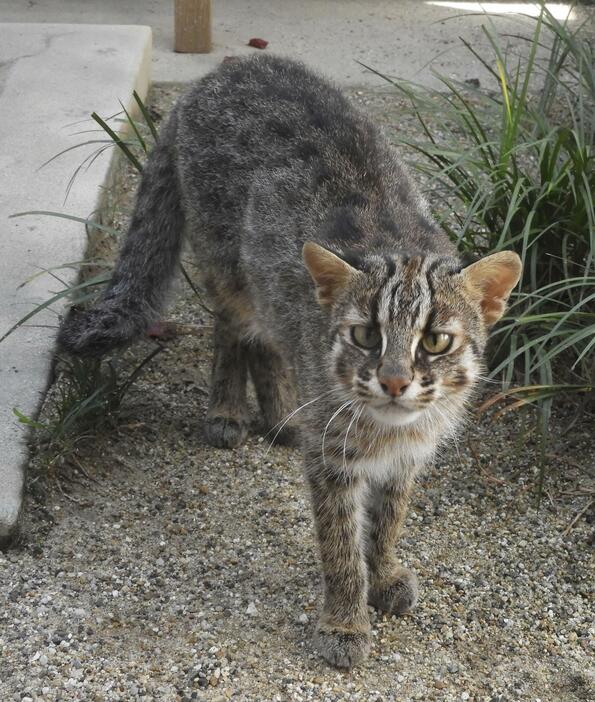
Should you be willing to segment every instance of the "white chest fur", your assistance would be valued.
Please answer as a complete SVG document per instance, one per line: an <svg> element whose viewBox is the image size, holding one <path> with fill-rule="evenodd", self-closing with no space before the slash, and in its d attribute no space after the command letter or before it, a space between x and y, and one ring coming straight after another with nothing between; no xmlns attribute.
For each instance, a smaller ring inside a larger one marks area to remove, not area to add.
<svg viewBox="0 0 595 702"><path fill-rule="evenodd" d="M375 452L367 457L357 458L350 463L350 469L354 474L373 483L383 483L397 479L402 479L405 483L410 480L433 458L435 447L434 442L414 440L404 436L399 439L389 443L381 450Z"/></svg>

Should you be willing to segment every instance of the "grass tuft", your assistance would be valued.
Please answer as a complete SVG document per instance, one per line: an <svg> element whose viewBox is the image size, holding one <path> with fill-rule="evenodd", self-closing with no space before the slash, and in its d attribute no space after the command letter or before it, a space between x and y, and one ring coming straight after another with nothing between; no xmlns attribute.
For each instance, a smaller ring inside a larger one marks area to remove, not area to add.
<svg viewBox="0 0 595 702"><path fill-rule="evenodd" d="M42 450L47 468L52 468L72 455L80 443L90 438L106 427L113 427L123 400L130 388L153 358L164 349L158 345L125 375L113 359L106 361L97 359L57 358L57 374L46 419L40 420L26 415L17 408L12 409L19 422L35 432L38 443Z"/></svg>

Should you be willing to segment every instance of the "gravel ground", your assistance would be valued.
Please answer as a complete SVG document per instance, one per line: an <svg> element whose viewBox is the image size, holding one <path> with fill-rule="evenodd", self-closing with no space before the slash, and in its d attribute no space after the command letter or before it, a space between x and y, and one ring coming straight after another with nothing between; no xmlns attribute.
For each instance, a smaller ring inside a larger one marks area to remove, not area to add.
<svg viewBox="0 0 595 702"><path fill-rule="evenodd" d="M297 451L269 446L256 433L239 450L227 451L206 447L202 434L210 360L209 317L198 308L187 286L181 286L170 319L197 325L193 333L174 337L127 396L116 427L82 443L63 469L61 481L47 479L42 456L34 444L29 481L31 491L21 547L0 555L0 700L154 701L193 700L493 700L595 700L593 578L593 444L589 416L576 417L575 406L557 408L546 457L548 477L541 510L534 507L538 449L530 411L495 421L473 417L459 441L419 480L402 541L403 561L421 577L421 600L415 611L400 619L373 614L374 648L368 661L350 673L331 670L313 651L310 643L321 591L312 527ZM388 125L396 122L394 99L386 93L359 90L352 95ZM136 177L121 167L114 214L116 224L121 225L128 213ZM177 89L170 86L155 89L152 107L165 114ZM154 345L144 341L127 354L130 362L140 359ZM404 121L402 129L415 130L413 122Z"/></svg>

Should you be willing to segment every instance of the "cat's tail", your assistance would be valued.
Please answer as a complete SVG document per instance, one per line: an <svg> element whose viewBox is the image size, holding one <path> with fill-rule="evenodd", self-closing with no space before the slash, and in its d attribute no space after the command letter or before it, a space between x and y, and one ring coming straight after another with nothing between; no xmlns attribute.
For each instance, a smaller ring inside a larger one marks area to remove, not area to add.
<svg viewBox="0 0 595 702"><path fill-rule="evenodd" d="M124 347L145 333L157 318L180 257L185 222L185 218L175 156L176 116L175 111L161 132L159 141L150 154L144 169L130 226L110 282L98 303L89 310L79 311L73 308L66 318L58 334L58 345L74 355L89 356L100 356L116 348Z"/></svg>

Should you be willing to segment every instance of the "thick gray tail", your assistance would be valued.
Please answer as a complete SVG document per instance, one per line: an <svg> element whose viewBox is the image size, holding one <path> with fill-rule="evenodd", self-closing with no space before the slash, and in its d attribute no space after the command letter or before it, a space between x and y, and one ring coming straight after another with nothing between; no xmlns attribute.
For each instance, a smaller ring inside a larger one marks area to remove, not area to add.
<svg viewBox="0 0 595 702"><path fill-rule="evenodd" d="M74 355L89 356L100 356L112 350L126 346L145 333L157 318L180 257L185 220L175 156L176 117L174 113L161 133L159 143L153 148L143 172L131 223L111 280L99 302L92 308L85 311L71 310L58 333L58 345Z"/></svg>

